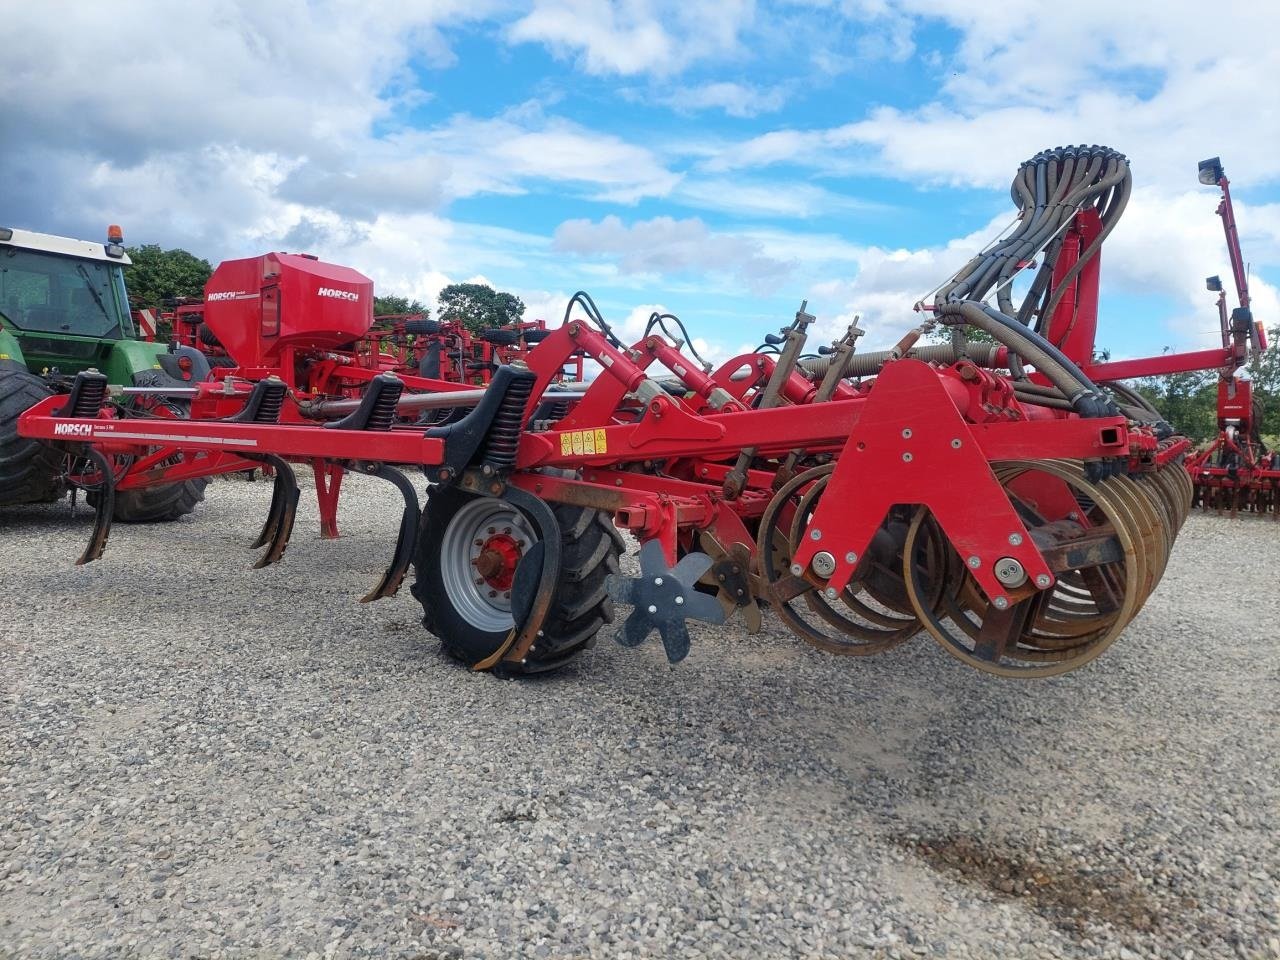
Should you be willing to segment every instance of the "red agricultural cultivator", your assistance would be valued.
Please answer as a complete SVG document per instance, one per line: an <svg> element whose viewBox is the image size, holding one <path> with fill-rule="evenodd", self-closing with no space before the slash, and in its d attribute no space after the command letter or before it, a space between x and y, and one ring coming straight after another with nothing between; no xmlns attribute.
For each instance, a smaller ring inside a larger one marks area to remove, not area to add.
<svg viewBox="0 0 1280 960"><path fill-rule="evenodd" d="M1247 271L1241 254L1228 180L1218 157L1200 163L1200 182L1219 186L1222 194L1217 211L1223 223L1239 306L1228 312L1226 293L1219 276L1206 278L1207 290L1218 293L1217 304L1223 350L1231 352L1232 361L1220 369L1217 400L1218 437L1187 460L1195 486L1194 500L1206 510L1228 511L1234 519L1240 510L1270 515L1280 521L1280 451L1269 451L1261 437L1262 408L1253 396L1250 382L1236 375L1236 371L1246 360L1250 350L1263 351L1267 346L1263 326L1252 319Z"/></svg>
<svg viewBox="0 0 1280 960"><path fill-rule="evenodd" d="M521 673L555 669L591 643L621 598L634 606L615 638L632 647L657 631L672 662L689 652L688 619L719 622L738 611L754 630L766 605L803 640L834 654L877 654L926 631L954 656L980 669L1005 676L1048 676L1082 666L1113 643L1156 587L1190 503L1189 444L1131 391L1105 381L1151 373L1171 359L1093 364L1101 244L1119 219L1132 187L1127 159L1106 147L1046 150L1022 166L1012 185L1020 220L939 289L922 322L891 350L858 353L856 325L814 358L804 355L813 317L803 310L759 351L707 370L657 316L638 343L622 344L585 294L575 297L588 319L567 318L514 362L500 363L482 387L437 381L402 355L387 369L352 358L351 343L369 342L371 286L355 271L279 253L223 265L209 284L204 319L237 366L201 371L186 388L117 391L91 372L22 416L22 433L64 444L79 466L76 481L98 492L94 534L84 560L96 559L106 541L113 490L272 465L276 488L260 538L262 565L283 555L299 494L290 463L310 463L318 475L353 469L392 482L404 497L403 522L390 566L365 600L391 595L413 564L425 623L450 653L476 669ZM639 578L619 576L620 528L641 541ZM565 384L565 369L586 360L600 370L588 383ZM178 419L159 400L173 394L189 401L190 419ZM424 510L408 477L421 470L429 486ZM922 334L940 324L951 333L946 343L921 344ZM155 398L154 406L123 402L121 393Z"/></svg>

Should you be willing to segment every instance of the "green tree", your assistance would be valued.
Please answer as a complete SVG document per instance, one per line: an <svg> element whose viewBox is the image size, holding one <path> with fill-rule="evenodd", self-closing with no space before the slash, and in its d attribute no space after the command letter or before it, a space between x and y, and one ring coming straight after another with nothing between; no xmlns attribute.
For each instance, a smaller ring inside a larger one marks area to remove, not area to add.
<svg viewBox="0 0 1280 960"><path fill-rule="evenodd" d="M125 248L133 264L125 268L125 278L133 308L159 310L171 305L178 298L199 298L203 296L204 286L213 271L209 262L181 249L164 250L158 244L145 244L141 246Z"/></svg>
<svg viewBox="0 0 1280 960"><path fill-rule="evenodd" d="M438 299L438 313L441 320L447 321L458 320L470 331L477 333L485 329L508 326L518 322L523 316L525 305L519 297L483 284L466 283L449 285L440 292Z"/></svg>
<svg viewBox="0 0 1280 960"><path fill-rule="evenodd" d="M1171 374L1166 376L1143 378L1135 384L1137 390L1152 403L1165 419L1178 430L1196 442L1204 441L1217 434L1217 370Z"/></svg>
<svg viewBox="0 0 1280 960"><path fill-rule="evenodd" d="M425 318L429 317L430 311L428 307L416 299L411 300L406 297L392 295L374 296L374 317L397 315L421 315Z"/></svg>
<svg viewBox="0 0 1280 960"><path fill-rule="evenodd" d="M1254 355L1244 370L1251 382L1255 401L1262 407L1261 432L1264 437L1272 438L1273 443L1280 435L1280 323L1267 330L1268 349Z"/></svg>

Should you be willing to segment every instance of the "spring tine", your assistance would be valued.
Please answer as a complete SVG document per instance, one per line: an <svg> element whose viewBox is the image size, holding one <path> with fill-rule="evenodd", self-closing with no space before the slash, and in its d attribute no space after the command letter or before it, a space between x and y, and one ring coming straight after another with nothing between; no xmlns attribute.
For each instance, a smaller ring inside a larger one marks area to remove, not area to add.
<svg viewBox="0 0 1280 960"><path fill-rule="evenodd" d="M384 464L356 466L361 472L383 479L395 486L404 497L404 507L397 541L392 561L375 587L361 598L361 602L368 602L395 595L401 584L412 561L421 512L416 492L409 480L399 471Z"/></svg>
<svg viewBox="0 0 1280 960"><path fill-rule="evenodd" d="M115 479L110 465L102 454L91 448L86 448L83 455L99 469L102 475L102 484L97 500L94 522L90 538L86 548L76 562L77 566L86 564L100 558L104 551L110 531L114 514L115 496Z"/></svg>
<svg viewBox="0 0 1280 960"><path fill-rule="evenodd" d="M282 459L272 455L264 455L262 459L275 469L276 475L271 512L264 530L271 528L266 551L253 565L256 570L278 562L286 550L293 527L300 495L293 469Z"/></svg>
<svg viewBox="0 0 1280 960"><path fill-rule="evenodd" d="M263 547L272 539L279 524L287 497L288 483L284 473L277 471L274 474L272 495L267 517L258 536L250 546L250 550Z"/></svg>

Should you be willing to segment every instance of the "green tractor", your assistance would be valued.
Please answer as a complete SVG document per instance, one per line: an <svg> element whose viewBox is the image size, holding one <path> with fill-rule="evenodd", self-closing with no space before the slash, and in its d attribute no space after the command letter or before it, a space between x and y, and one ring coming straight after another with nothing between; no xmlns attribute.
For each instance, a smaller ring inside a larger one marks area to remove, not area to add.
<svg viewBox="0 0 1280 960"><path fill-rule="evenodd" d="M0 227L0 506L57 501L68 491L67 477L74 469L60 449L17 435L19 414L51 394L66 391L77 373L93 368L105 374L110 384L142 386L183 385L163 369L164 350L139 338L129 308L123 269L129 263L118 227L111 227L106 244ZM170 521L191 512L204 496L205 478L165 486L120 490L115 495L114 519L124 522ZM164 400L169 415L186 416L182 400Z"/></svg>

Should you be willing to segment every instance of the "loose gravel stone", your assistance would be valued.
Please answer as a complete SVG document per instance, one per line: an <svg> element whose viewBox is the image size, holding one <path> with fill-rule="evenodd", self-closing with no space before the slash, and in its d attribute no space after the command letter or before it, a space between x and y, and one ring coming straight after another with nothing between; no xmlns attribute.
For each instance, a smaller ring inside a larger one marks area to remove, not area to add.
<svg viewBox="0 0 1280 960"><path fill-rule="evenodd" d="M1280 957L1280 716L1280 661L1275 638L1280 527L1266 521L1191 518L1157 592L1117 645L1091 666L1060 679L1019 683L976 674L923 637L877 658L837 660L797 642L767 613L765 633L748 638L737 625L694 627L691 657L671 668L656 641L628 651L606 638L565 673L519 683L467 672L441 655L409 593L368 605L357 602L390 557L399 512L389 485L353 476L344 483L341 541L320 540L313 498L304 496L294 540L282 564L255 572L248 546L268 506L270 484L219 480L195 515L175 524L116 528L103 561L75 568L90 518L65 504L0 510L0 659L0 955L110 957L820 957Z"/></svg>

